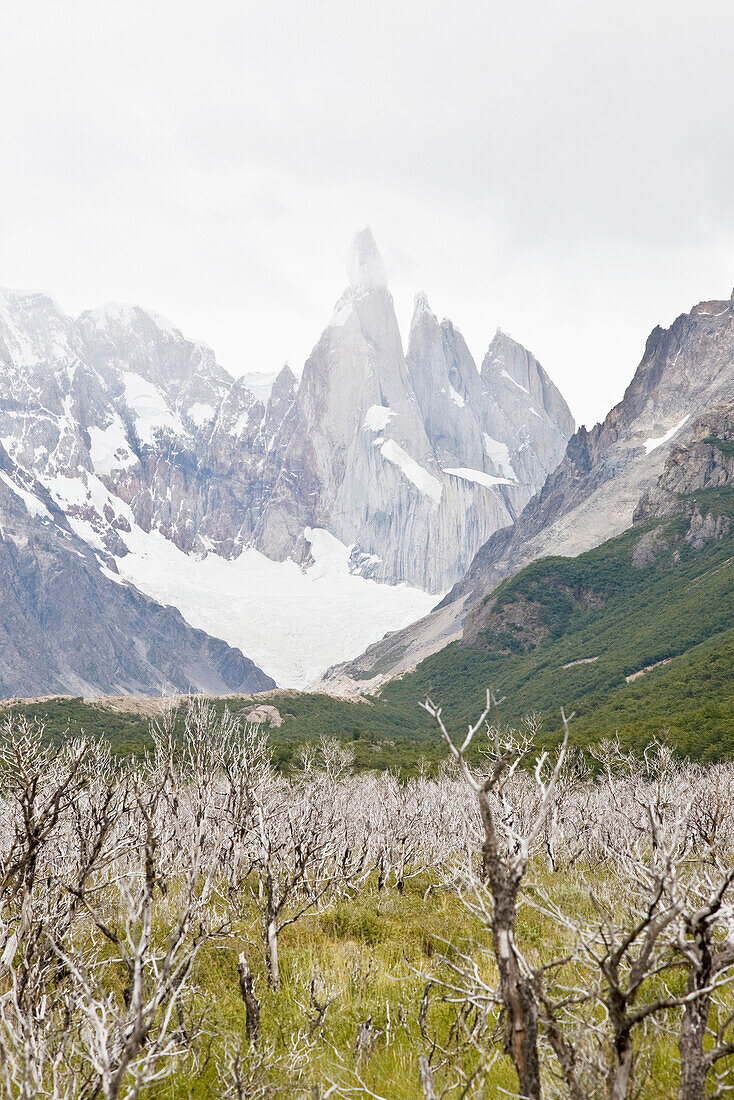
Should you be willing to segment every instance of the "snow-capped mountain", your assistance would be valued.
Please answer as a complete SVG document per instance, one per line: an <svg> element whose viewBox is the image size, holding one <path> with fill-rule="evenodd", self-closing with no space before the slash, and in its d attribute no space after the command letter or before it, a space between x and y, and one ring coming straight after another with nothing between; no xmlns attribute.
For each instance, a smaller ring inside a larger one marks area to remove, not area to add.
<svg viewBox="0 0 734 1100"><path fill-rule="evenodd" d="M641 497L654 486L672 449L691 440L696 419L734 398L734 294L729 301L705 301L678 317L669 329L655 328L648 339L643 358L620 403L611 410L603 422L588 430L582 426L570 440L563 458L515 522L495 532L479 550L465 575L427 617L376 643L356 660L330 670L326 680L330 690L347 689L356 683L362 690L377 687L386 678L402 673L461 635L467 619L499 582L533 560L550 555L575 556L626 530L632 524L634 511Z"/></svg>
<svg viewBox="0 0 734 1100"><path fill-rule="evenodd" d="M93 549L98 565L155 599L174 604L191 624L243 650L281 683L303 686L335 661L355 656L373 640L419 617L464 571L479 547L498 528L512 521L558 461L574 425L564 401L533 356L498 332L479 372L458 330L448 321L439 322L419 294L406 354L403 346L382 262L368 229L357 235L350 264L350 283L298 380L286 365L258 399L243 380L230 378L207 345L188 340L172 322L138 307L110 304L72 319L47 294L0 291L0 441L13 465L47 493L75 535Z"/></svg>
<svg viewBox="0 0 734 1100"><path fill-rule="evenodd" d="M238 650L187 624L177 609L163 606L123 582L121 577L101 563L92 547L74 533L64 512L43 485L14 464L0 444L0 697L71 693L76 695L117 694L159 694L197 690L211 693L256 692L272 688L275 683Z"/></svg>
<svg viewBox="0 0 734 1100"><path fill-rule="evenodd" d="M492 531L512 521L560 458L574 426L568 407L543 370L528 352L506 336L495 337L480 375L460 333L448 320L439 324L423 294L417 296L406 357L383 265L369 229L356 236L350 268L351 282L306 364L295 401L280 473L265 507L258 534L259 544L271 557L293 556L308 559L302 531L308 526L328 529L351 548L352 565L365 574L390 583L405 581L430 592L442 592L461 576L475 553Z"/></svg>

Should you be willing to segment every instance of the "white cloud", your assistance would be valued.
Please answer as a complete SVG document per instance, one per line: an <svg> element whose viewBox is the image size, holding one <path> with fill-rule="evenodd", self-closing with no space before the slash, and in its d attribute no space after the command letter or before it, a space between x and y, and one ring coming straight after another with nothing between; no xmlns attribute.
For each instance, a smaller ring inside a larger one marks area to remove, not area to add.
<svg viewBox="0 0 734 1100"><path fill-rule="evenodd" d="M124 5L40 2L12 7L0 40L0 115L4 152L0 189L0 285L48 285L69 309L80 310L108 299L143 302L214 345L221 362L234 372L275 370L284 359L304 361L345 284L344 262L354 228L372 223L405 330L415 289L425 285L434 309L455 319L479 360L497 323L531 348L564 390L579 418L594 420L620 395L642 353L647 332L701 299L727 294L734 279L734 210L730 183L734 167L728 112L734 10L727 0L704 0L693 16L684 0L590 4L585 0L534 1L521 5L459 1L450 8L438 0L290 3L131 1Z"/></svg>

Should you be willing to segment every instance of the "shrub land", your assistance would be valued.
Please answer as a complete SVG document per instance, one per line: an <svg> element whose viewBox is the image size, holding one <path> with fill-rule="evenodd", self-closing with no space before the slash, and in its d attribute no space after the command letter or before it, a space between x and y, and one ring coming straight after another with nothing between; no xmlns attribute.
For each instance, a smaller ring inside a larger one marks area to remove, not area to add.
<svg viewBox="0 0 734 1100"><path fill-rule="evenodd" d="M284 775L265 733L199 699L182 713L171 706L151 728L149 752L116 759L103 740L72 739L55 746L42 726L14 713L5 719L0 759L0 1088L9 1097L407 1098L523 1096L702 1099L729 1084L734 1052L734 917L734 765L682 762L657 741L636 756L612 740L580 753L565 736L550 756L539 748L533 719L511 730L499 725L492 698L469 732L456 739L431 702L424 712L445 761L436 774L400 780L392 773L355 772L345 745L329 740L308 748Z"/></svg>

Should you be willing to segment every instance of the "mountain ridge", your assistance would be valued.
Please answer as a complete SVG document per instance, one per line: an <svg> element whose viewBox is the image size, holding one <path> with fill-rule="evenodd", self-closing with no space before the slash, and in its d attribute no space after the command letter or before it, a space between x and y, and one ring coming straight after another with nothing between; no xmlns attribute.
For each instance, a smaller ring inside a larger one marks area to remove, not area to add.
<svg viewBox="0 0 734 1100"><path fill-rule="evenodd" d="M655 484L641 496L631 528L574 558L552 557L535 560L487 594L467 620L464 638L426 659L417 669L386 684L379 694L352 700L311 693L272 691L266 699L280 718L270 733L277 762L286 769L297 764L303 745L328 735L347 743L359 769L400 769L403 774L423 774L442 765L444 752L434 726L417 703L430 695L456 727L475 718L488 684L504 697L498 719L515 727L532 713L542 747L555 746L562 729L560 707L577 712L571 726L572 743L585 747L615 736L625 749L638 750L656 736L679 753L707 761L732 759L734 748L734 400L712 408L695 421L689 441L673 447ZM14 704L19 713L48 716L58 737L71 721L109 729L118 751L140 751L150 702L106 700L97 707L72 700ZM218 704L249 713L256 700L233 697Z"/></svg>
<svg viewBox="0 0 734 1100"><path fill-rule="evenodd" d="M734 300L699 303L686 314L681 314L667 330L657 326L648 337L643 357L620 402L592 430L582 426L569 441L564 457L512 526L497 530L478 552L463 577L425 618L371 646L360 658L329 670L321 683L326 690L341 691L377 690L391 676L400 675L462 634L464 619L484 594L533 559L552 554L577 554L628 528L641 493L654 483L671 448L690 433L694 417L718 402L734 396Z"/></svg>
<svg viewBox="0 0 734 1100"><path fill-rule="evenodd" d="M99 562L91 547L76 535L50 493L17 467L0 443L0 573L4 595L0 605L0 697L51 693L92 694L110 692L163 694L191 690L219 693L232 690L259 691L274 687L274 682L238 650L189 626L175 608L162 606L128 585Z"/></svg>

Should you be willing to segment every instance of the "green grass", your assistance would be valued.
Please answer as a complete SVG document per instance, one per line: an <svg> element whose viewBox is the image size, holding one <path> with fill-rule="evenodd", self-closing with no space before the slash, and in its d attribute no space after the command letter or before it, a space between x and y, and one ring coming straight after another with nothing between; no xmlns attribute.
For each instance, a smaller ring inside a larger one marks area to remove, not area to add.
<svg viewBox="0 0 734 1100"><path fill-rule="evenodd" d="M454 1007L433 992L429 1000L424 1039L417 1019L426 983L437 968L439 952L472 951L479 960L486 956L488 977L492 972L487 932L464 909L457 895L441 889L425 896L428 880L410 880L402 896L390 889L379 894L373 887L306 917L281 935L281 987L275 992L268 987L254 911L241 922L238 936L230 936L220 945L214 942L198 955L193 976L195 995L188 1000L187 1013L193 1018L203 1014L204 1032L191 1055L207 1049L206 1068L202 1074L200 1058L184 1061L172 1079L142 1094L158 1100L184 1096L196 1100L218 1096L225 1045L251 1057L253 1049L245 1037L245 1013L238 986L237 955L244 946L254 976L261 1012L261 1040L267 1056L257 1076L268 1097L310 1097L323 1094L334 1079L354 1088L356 1070L370 1088L392 1100L421 1100L417 1058L429 1050L432 1036L457 1052L451 1033L456 1014ZM354 1052L358 1027L369 1019L375 1036L371 1053L357 1064ZM309 999L310 984L315 977L317 1000L330 1002L320 1027L311 1027L315 1014ZM504 1059L495 1079L511 1089L514 1074ZM304 1056L289 1067L287 1052L300 1044ZM471 1049L458 1059L470 1069L477 1060Z"/></svg>
<svg viewBox="0 0 734 1100"><path fill-rule="evenodd" d="M488 930L464 906L456 892L441 888L429 890L426 876L409 880L402 896L392 888L378 893L373 884L333 906L305 917L281 936L282 982L277 992L267 986L255 912L247 914L223 942L212 941L196 958L184 1020L202 1019L204 1029L172 1077L141 1093L150 1100L211 1100L220 1094L226 1050L240 1050L244 1064L254 1060L258 1096L299 1100L323 1095L334 1081L355 1089L354 1096L369 1095L357 1086L355 1070L374 1093L390 1100L422 1100L417 1060L437 1046L446 1054L433 1053L437 1094L458 1077L457 1069L468 1075L477 1067L478 1049L462 1040L462 1000L447 994L440 982L456 980L446 960L458 960L458 951L474 960L483 979L491 986L497 979ZM646 1031L643 1041L651 1063L651 1074L638 1095L645 1100L673 1100L677 1087L676 1012L669 1013L666 1028L659 1021ZM597 888L607 872L580 868L553 874L536 865L529 894L543 888L570 914L594 918L587 891L592 880ZM522 905L516 934L524 957L532 966L567 953L564 929L532 905ZM468 1096L514 1095L516 1081L511 1065L491 1036L498 1015L493 1009L477 1034L479 1049L496 1056L482 1092L470 1090ZM238 986L237 954L245 949L261 1008L261 1037L254 1047L245 1037L245 1013ZM369 1019L374 1034L371 1052L361 1060L354 1058L357 1029ZM308 993L314 978L320 1002L330 1001L321 1026L313 1027L314 1011ZM557 985L586 980L575 962L556 973ZM683 989L683 973L675 970L666 975L669 989ZM600 1006L588 1003L581 1011L598 1022L604 1021ZM654 979L645 983L640 997L644 1000L657 988ZM541 1048L544 1072L548 1071L552 1057L547 1047ZM427 1008L421 1028L421 1005L427 990ZM294 1047L301 1049L301 1058L287 1058Z"/></svg>

